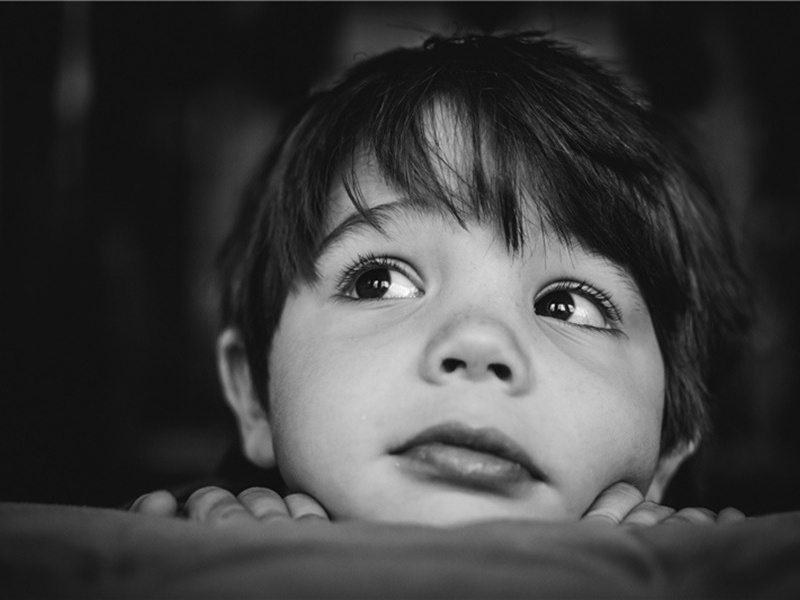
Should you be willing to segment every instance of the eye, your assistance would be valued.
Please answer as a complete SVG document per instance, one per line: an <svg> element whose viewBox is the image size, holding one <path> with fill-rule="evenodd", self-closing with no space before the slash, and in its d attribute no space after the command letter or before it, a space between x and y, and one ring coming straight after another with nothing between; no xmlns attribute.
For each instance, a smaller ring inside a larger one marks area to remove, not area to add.
<svg viewBox="0 0 800 600"><path fill-rule="evenodd" d="M572 282L560 282L544 292L534 304L535 313L538 315L593 329L613 329L614 325L620 321L618 311L607 295L584 283Z"/></svg>
<svg viewBox="0 0 800 600"><path fill-rule="evenodd" d="M356 278L353 288L354 296L360 299L387 299L417 297L419 291L409 279L402 274L389 268L381 267L367 270Z"/></svg>
<svg viewBox="0 0 800 600"><path fill-rule="evenodd" d="M382 300L415 298L423 295L422 290L412 282L403 265L391 259L383 257L373 257L360 262L346 272L340 288L345 296L358 300Z"/></svg>

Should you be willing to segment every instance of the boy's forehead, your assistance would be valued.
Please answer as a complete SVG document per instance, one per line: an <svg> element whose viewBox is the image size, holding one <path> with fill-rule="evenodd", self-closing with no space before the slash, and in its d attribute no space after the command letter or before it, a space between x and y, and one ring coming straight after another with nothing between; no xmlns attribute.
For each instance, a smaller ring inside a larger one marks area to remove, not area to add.
<svg viewBox="0 0 800 600"><path fill-rule="evenodd" d="M444 100L440 99L435 101L421 113L425 159L439 185L459 204L469 212L468 190L465 184L470 178L473 150L465 117L459 117L459 111ZM356 198L352 197L341 180L333 187L329 200L328 225L344 220L359 203L364 208L371 208L397 199L399 195L385 179L373 151L363 146L355 152L353 169ZM432 201L423 203L432 215L446 212L432 199L428 199ZM404 202L416 202L412 198L405 197Z"/></svg>
<svg viewBox="0 0 800 600"><path fill-rule="evenodd" d="M335 244L366 229L382 231L385 226L392 223L397 224L412 218L419 220L439 219L440 221L447 216L445 210L434 202L423 203L415 200L396 190L373 168L358 169L354 190L349 190L341 181L330 193L324 236L316 254L321 254Z"/></svg>
<svg viewBox="0 0 800 600"><path fill-rule="evenodd" d="M374 157L361 153L357 158L351 178L339 178L329 194L326 215L325 237L340 236L336 230L344 229L348 231L355 226L363 224L379 229L385 224L411 219L425 221L434 220L440 223L450 221L461 223L476 220L467 189L456 189L451 169L448 182L444 171L450 168L441 162L438 168L437 178L440 183L448 188L448 196L451 206L436 197L417 197L414 192L402 190L390 183L382 173ZM530 211L529 222L539 224L539 218ZM533 203L525 202L527 206Z"/></svg>
<svg viewBox="0 0 800 600"><path fill-rule="evenodd" d="M401 196L390 186L379 172L373 160L361 160L356 168L354 181L355 189L349 190L341 177L329 193L328 204L326 234L353 215L359 213L359 207L368 211L373 210L380 206L397 202L402 200Z"/></svg>
<svg viewBox="0 0 800 600"><path fill-rule="evenodd" d="M469 201L464 199L464 212L458 217L443 203L435 199L423 200L414 198L390 185L374 166L357 169L357 176L354 182L356 189L351 191L341 182L336 185L330 195L323 240L319 248L320 253L342 239L359 233L366 229L382 232L388 228L413 227L420 223L431 222L437 227L444 226L460 227L468 232L471 225L480 221L469 208ZM557 242L557 237L535 209L531 208L525 218L526 226L526 245L533 249L541 242ZM577 240L571 238L566 240L559 240L558 244L568 252L581 247ZM496 224L498 237L502 237L502 227Z"/></svg>

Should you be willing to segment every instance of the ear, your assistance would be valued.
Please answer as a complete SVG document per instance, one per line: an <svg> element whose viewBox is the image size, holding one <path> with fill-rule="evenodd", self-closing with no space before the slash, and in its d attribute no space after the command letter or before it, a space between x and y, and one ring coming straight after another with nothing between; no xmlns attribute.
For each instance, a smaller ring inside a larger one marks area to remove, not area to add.
<svg viewBox="0 0 800 600"><path fill-rule="evenodd" d="M219 336L217 342L217 364L224 395L237 420L243 452L250 461L260 467L275 467L275 459L271 429L266 412L260 401L252 379L246 352L240 333L232 328L226 328Z"/></svg>
<svg viewBox="0 0 800 600"><path fill-rule="evenodd" d="M671 453L660 458L655 473L654 477L646 493L645 498L650 501L660 503L669 483L678 470L682 463L696 451L697 447L696 442L692 441L678 447Z"/></svg>

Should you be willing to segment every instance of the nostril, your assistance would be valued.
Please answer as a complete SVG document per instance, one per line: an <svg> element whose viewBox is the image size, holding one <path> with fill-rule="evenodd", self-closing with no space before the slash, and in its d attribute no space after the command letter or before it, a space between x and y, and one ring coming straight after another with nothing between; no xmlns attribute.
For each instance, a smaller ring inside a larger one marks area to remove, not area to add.
<svg viewBox="0 0 800 600"><path fill-rule="evenodd" d="M466 363L460 359L447 358L442 361L442 366L443 370L447 373L452 373L461 368L466 368Z"/></svg>
<svg viewBox="0 0 800 600"><path fill-rule="evenodd" d="M507 366L503 364L494 363L490 364L488 368L502 381L507 381L511 379L511 369Z"/></svg>

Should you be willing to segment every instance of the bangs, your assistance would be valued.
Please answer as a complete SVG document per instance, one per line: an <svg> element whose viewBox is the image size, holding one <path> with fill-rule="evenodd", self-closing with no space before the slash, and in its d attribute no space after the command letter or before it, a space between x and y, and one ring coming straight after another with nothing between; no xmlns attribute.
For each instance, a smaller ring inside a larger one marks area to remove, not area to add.
<svg viewBox="0 0 800 600"><path fill-rule="evenodd" d="M314 258L325 231L329 191L341 182L357 209L370 219L357 177L365 165L373 166L388 184L410 201L445 211L463 225L472 219L494 225L512 254L524 248L534 222L566 243L577 244L624 267L638 283L648 303L681 304L677 290L685 289L671 265L680 264L677 247L670 237L670 201L665 192L670 175L669 152L653 138L647 110L611 78L586 68L585 61L564 50L561 63L553 63L552 53L563 53L556 44L538 42L548 54L547 60L531 60L532 49L519 56L506 50L492 62L493 53L482 50L476 57L463 47L442 50L435 59L425 50L402 50L375 59L388 63L361 78L356 66L350 84L322 93L296 132L299 145L291 150L301 168L293 179L307 184L292 191L291 201L304 207L303 229L311 235L293 250L295 257L306 257L292 271L314 279ZM318 168L303 172L311 164Z"/></svg>

